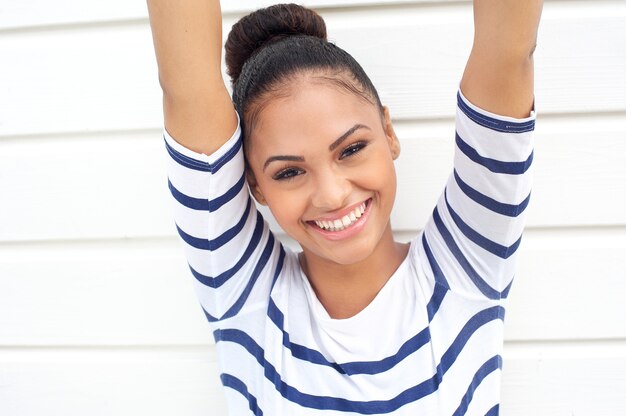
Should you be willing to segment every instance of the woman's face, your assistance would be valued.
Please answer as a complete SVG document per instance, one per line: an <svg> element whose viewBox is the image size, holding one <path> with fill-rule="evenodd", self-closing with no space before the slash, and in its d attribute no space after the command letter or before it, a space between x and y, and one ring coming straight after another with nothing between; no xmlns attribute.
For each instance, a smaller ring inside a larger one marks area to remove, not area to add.
<svg viewBox="0 0 626 416"><path fill-rule="evenodd" d="M326 82L315 82L308 78L291 85L289 96L272 99L262 110L250 135L247 155L250 168L248 179L253 193L259 202L267 204L283 230L300 243L307 258L311 256L341 264L352 264L365 259L381 244L394 244L383 240L384 231L389 231L389 220L396 193L396 179L393 161L399 154L399 144L391 126L387 110L382 118L378 108L361 97Z"/></svg>

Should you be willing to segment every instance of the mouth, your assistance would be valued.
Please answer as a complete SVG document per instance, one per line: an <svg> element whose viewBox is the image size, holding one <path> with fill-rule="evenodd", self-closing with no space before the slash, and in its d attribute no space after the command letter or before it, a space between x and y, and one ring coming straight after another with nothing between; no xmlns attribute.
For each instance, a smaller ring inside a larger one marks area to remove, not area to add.
<svg viewBox="0 0 626 416"><path fill-rule="evenodd" d="M370 197L369 199L356 206L348 213L338 218L332 219L328 219L307 221L307 223L319 232L328 236L342 234L356 228L360 228L359 225L364 224L371 204L372 199Z"/></svg>

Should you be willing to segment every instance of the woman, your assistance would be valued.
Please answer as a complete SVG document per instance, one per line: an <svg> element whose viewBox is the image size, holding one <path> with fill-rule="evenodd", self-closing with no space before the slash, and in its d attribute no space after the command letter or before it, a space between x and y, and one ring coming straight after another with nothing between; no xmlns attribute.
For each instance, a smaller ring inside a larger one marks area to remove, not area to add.
<svg viewBox="0 0 626 416"><path fill-rule="evenodd" d="M175 218L204 311L213 328L231 415L335 415L339 414L448 415L498 414L504 304L513 276L514 262L530 192L529 168L532 160L533 100L533 53L542 3L538 0L475 0L474 7L476 34L458 97L455 169L424 231L408 245L395 243L389 221L397 184L393 162L401 151L388 111L365 73L349 54L327 42L324 22L316 13L295 5L279 5L258 11L236 23L226 43L226 62L233 85L232 103L221 75L221 21L218 1L148 2L163 95L166 146L169 153L169 186L174 199ZM252 202L250 192L258 203L267 205L283 229L301 245L302 253L290 253L275 239Z"/></svg>

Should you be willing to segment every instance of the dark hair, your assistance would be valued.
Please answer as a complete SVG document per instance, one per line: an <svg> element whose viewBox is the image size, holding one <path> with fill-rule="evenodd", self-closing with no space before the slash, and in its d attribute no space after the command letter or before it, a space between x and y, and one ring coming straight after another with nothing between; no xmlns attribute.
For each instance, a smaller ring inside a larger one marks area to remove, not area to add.
<svg viewBox="0 0 626 416"><path fill-rule="evenodd" d="M228 73L231 78L233 89L233 100L236 110L241 114L245 137L261 107L263 100L281 93L281 86L290 78L308 71L319 72L321 78L350 91L383 109L377 92L371 81L362 68L351 55L327 40L325 21L316 12L295 4L280 4L258 10L240 19L232 28L225 45L225 59Z"/></svg>

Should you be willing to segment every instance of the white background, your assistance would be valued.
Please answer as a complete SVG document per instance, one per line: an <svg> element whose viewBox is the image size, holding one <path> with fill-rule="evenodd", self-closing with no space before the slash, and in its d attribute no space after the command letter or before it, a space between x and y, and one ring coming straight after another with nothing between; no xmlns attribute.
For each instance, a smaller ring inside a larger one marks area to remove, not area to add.
<svg viewBox="0 0 626 416"><path fill-rule="evenodd" d="M226 415L211 336L192 290L192 282L168 211L160 95L145 3L141 1L5 0L0 7L0 415ZM535 186L517 276L507 314L502 410L504 416L551 415L626 415L626 55L626 1L546 0L536 56L537 137ZM310 0L327 20L330 36L364 65L391 111L404 151L397 165L400 182L393 222L398 238L407 240L416 234L428 216L451 168L454 131L455 94L472 39L471 2L423 0ZM224 1L225 33L240 15L268 1Z"/></svg>

